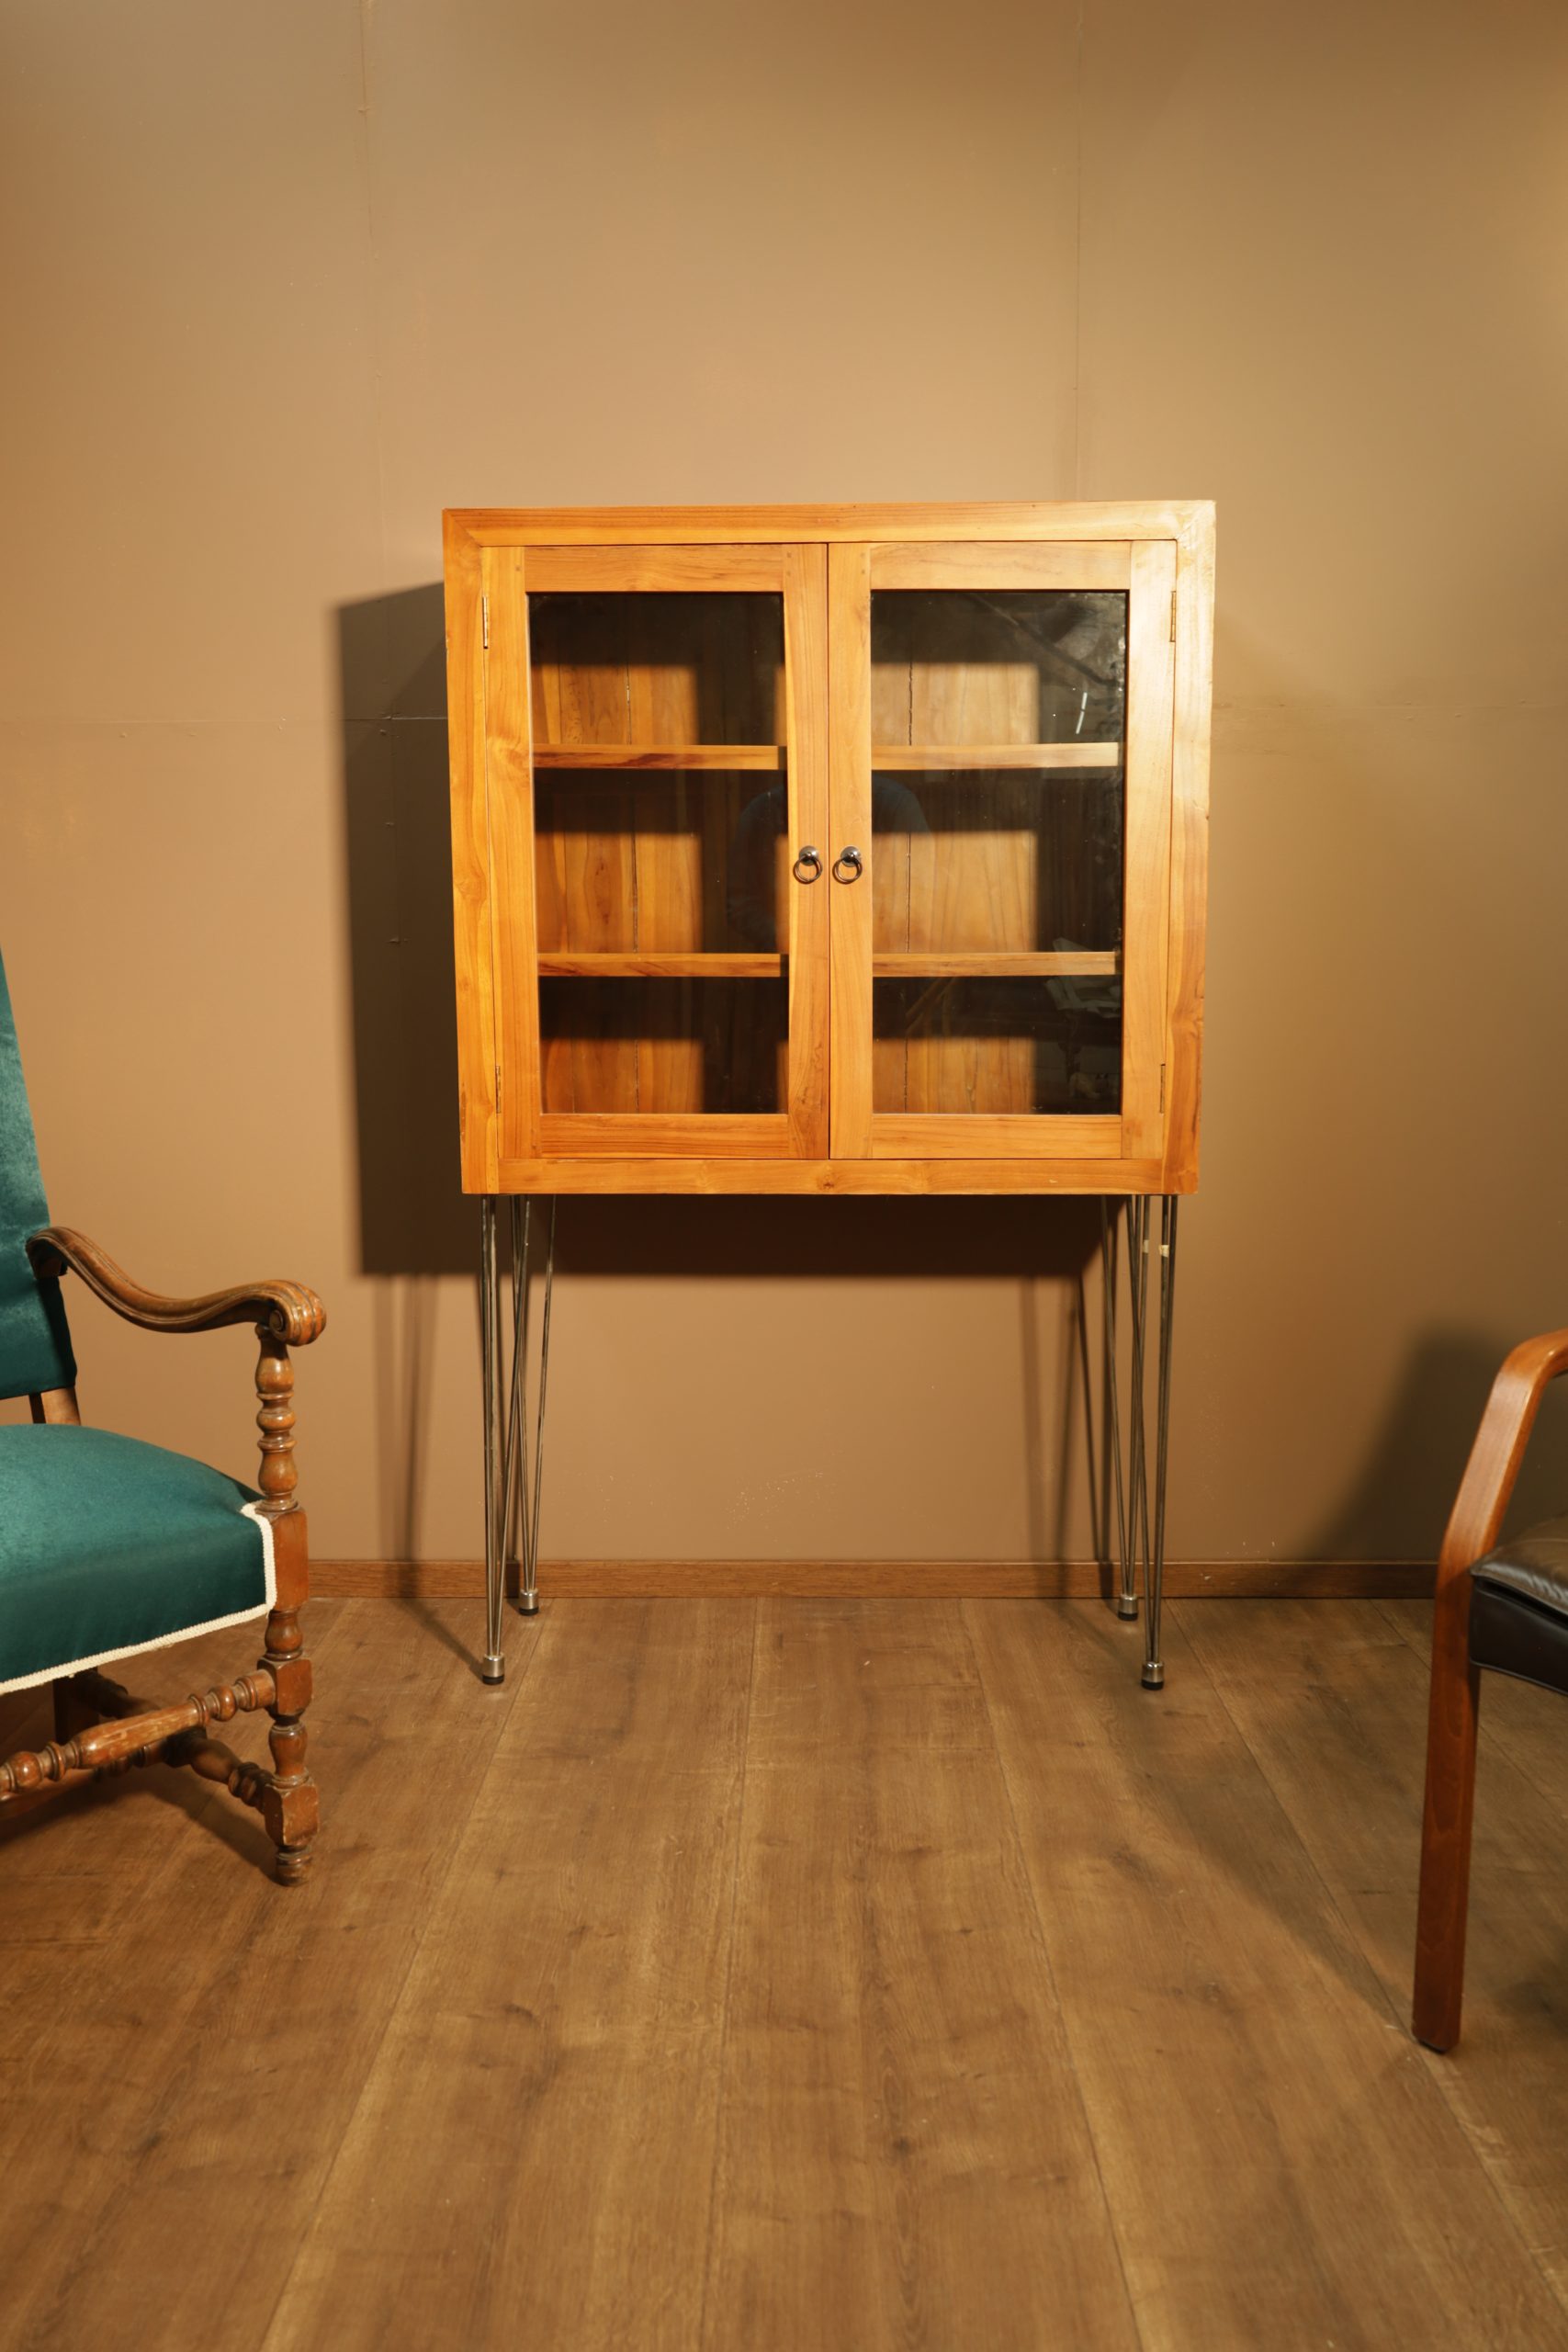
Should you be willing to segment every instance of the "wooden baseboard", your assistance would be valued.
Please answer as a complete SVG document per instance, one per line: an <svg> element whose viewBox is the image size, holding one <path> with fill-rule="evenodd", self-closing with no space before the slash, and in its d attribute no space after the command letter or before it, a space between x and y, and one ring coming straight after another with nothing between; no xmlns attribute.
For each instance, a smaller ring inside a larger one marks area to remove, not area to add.
<svg viewBox="0 0 1568 2352"><path fill-rule="evenodd" d="M912 1600L956 1597L1094 1598L1111 1590L1105 1570L1099 1564L959 1561L672 1560L578 1559L541 1563L541 1598L637 1597L869 1597ZM1166 1567L1166 1597L1415 1598L1431 1595L1434 1566L1425 1562L1292 1562L1239 1560L1214 1562L1170 1561ZM323 1560L311 1563L311 1589L322 1598L384 1597L419 1599L481 1596L483 1564L474 1560Z"/></svg>

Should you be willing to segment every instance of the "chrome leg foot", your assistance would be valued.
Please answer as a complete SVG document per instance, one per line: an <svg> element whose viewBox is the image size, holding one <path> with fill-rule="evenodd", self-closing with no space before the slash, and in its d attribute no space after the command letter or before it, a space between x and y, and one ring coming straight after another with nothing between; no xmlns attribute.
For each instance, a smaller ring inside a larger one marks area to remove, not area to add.
<svg viewBox="0 0 1568 2352"><path fill-rule="evenodd" d="M505 1660L503 1656L497 1654L487 1654L481 1664L480 1678L485 1684L493 1686L502 1684L505 1678Z"/></svg>
<svg viewBox="0 0 1568 2352"><path fill-rule="evenodd" d="M1141 1679L1143 1687L1153 1690L1162 1689L1165 1681L1165 1669L1162 1663L1145 1662L1143 1668Z"/></svg>

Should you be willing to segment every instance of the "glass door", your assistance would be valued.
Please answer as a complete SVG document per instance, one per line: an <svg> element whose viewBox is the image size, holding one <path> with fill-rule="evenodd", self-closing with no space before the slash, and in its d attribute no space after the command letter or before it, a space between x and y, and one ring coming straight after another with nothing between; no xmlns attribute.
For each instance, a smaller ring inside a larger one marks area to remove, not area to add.
<svg viewBox="0 0 1568 2352"><path fill-rule="evenodd" d="M1147 1158L1160 1148L1172 724L1174 541L840 546L831 549L832 1151L840 1157Z"/></svg>
<svg viewBox="0 0 1568 2352"><path fill-rule="evenodd" d="M585 1154L824 1156L827 1148L826 567L819 547L500 548L487 557L486 787L500 901L497 956L503 1159Z"/></svg>

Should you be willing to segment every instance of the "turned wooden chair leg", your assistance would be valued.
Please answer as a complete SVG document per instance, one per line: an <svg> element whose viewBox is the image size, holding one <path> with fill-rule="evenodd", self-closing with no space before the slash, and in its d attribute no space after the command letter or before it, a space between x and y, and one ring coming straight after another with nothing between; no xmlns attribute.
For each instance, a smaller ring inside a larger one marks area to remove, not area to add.
<svg viewBox="0 0 1568 2352"><path fill-rule="evenodd" d="M304 1650L299 1614L308 1596L308 1539L305 1515L293 1499L296 1478L293 1453L292 1369L287 1347L264 1324L256 1327L262 1349L256 1374L262 1459L259 1480L273 1534L276 1600L266 1623L264 1665L276 1684L268 1740L274 1770L261 1791L262 1819L276 1849L276 1874L282 1883L296 1883L303 1877L319 1824L319 1794L306 1766L307 1735L302 1719L312 1694L311 1665Z"/></svg>
<svg viewBox="0 0 1568 2352"><path fill-rule="evenodd" d="M1461 2027L1481 1675L1469 1657L1470 1577L1460 1574L1439 1590L1436 1606L1418 1913L1413 2023L1416 2038L1434 2050L1447 2051L1458 2041Z"/></svg>

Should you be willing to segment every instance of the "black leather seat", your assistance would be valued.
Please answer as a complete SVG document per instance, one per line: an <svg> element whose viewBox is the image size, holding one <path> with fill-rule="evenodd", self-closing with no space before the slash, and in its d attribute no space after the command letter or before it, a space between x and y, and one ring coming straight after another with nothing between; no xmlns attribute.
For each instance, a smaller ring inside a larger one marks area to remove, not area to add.
<svg viewBox="0 0 1568 2352"><path fill-rule="evenodd" d="M1474 1563L1471 1570L1473 1586L1469 1624L1470 1655L1475 1665L1568 1694L1568 1514L1530 1528Z"/></svg>

